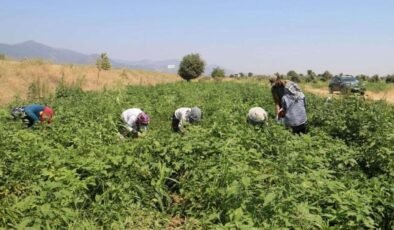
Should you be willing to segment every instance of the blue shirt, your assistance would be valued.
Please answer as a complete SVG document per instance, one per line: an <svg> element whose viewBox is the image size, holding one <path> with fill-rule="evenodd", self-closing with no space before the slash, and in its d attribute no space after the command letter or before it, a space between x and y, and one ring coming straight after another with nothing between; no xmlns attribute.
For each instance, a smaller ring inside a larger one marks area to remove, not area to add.
<svg viewBox="0 0 394 230"><path fill-rule="evenodd" d="M306 123L307 121L306 106L305 97L297 99L292 95L287 95L287 94L282 97L282 108L284 109L285 113L284 122L286 126L288 126L292 127L301 125Z"/></svg>
<svg viewBox="0 0 394 230"><path fill-rule="evenodd" d="M24 108L25 113L29 120L33 122L34 123L38 121L39 121L40 116L40 112L42 112L44 110L45 106L36 104L31 104L33 105L29 105Z"/></svg>

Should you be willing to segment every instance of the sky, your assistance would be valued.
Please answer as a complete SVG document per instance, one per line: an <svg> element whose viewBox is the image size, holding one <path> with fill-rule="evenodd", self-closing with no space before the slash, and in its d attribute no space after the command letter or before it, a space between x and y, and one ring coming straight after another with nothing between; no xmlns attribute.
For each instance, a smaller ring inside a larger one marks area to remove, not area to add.
<svg viewBox="0 0 394 230"><path fill-rule="evenodd" d="M64 1L42 0L38 1L0 0L0 43L14 44L29 40L33 40L53 47L69 49L87 54L107 52L110 58L134 61L144 59L154 60L179 59L190 53L199 53L208 64L214 64L229 70L259 74L286 73L290 70L305 73L309 68L318 73L328 70L332 73L381 75L394 74L394 1L390 0L236 0L169 0L163 1L155 0L106 0L70 0Z"/></svg>

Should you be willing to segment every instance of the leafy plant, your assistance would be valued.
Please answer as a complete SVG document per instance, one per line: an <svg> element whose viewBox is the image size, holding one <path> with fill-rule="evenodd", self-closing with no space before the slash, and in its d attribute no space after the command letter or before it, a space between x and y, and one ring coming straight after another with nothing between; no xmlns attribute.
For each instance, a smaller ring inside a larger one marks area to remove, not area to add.
<svg viewBox="0 0 394 230"><path fill-rule="evenodd" d="M354 96L327 102L317 96L307 95L308 104L309 134L297 137L276 122L271 113L268 125L263 127L249 126L246 122L246 113L250 107L259 106L270 112L274 110L269 88L254 83L210 82L179 83L154 86L130 86L125 90L91 92L60 90L57 98L45 101L56 110L55 122L49 126L38 126L36 130L23 129L20 123L11 120L6 109L0 109L0 216L0 228L52 228L59 229L76 228L155 229L174 228L197 229L390 229L394 226L393 148L394 108L382 102L373 103ZM152 121L145 138L121 140L117 136L119 114L129 107L141 107L151 115ZM203 122L189 126L184 134L172 133L170 117L175 109L187 105L198 105L204 112Z"/></svg>

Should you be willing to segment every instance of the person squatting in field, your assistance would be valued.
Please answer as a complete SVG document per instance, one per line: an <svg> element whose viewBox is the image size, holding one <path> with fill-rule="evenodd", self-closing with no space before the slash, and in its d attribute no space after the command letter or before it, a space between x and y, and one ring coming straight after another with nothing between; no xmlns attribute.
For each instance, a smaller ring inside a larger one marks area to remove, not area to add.
<svg viewBox="0 0 394 230"><path fill-rule="evenodd" d="M52 122L52 119L54 115L54 110L51 108L47 106L35 104L31 104L31 105L13 108L11 111L11 115L13 116L14 120L19 119L26 123L28 127L32 127L35 123L40 122L42 123L47 122L48 124Z"/></svg>
<svg viewBox="0 0 394 230"><path fill-rule="evenodd" d="M249 124L256 125L265 125L268 120L268 114L263 108L259 107L252 107L248 112L247 117L247 121Z"/></svg>
<svg viewBox="0 0 394 230"><path fill-rule="evenodd" d="M129 136L130 134L134 137L137 137L143 135L147 130L148 126L150 122L150 118L142 109L138 108L131 108L122 112L121 116L122 126L122 132L121 132L123 136Z"/></svg>
<svg viewBox="0 0 394 230"><path fill-rule="evenodd" d="M201 121L202 117L202 112L200 108L196 107L191 108L183 107L182 108L178 108L174 113L172 117L172 127L173 131L178 132L183 132L185 124L190 123L195 123Z"/></svg>
<svg viewBox="0 0 394 230"><path fill-rule="evenodd" d="M281 79L276 76L271 78L270 77L271 88L271 92L274 100L275 106L275 110L278 119L284 118L282 119L286 127L292 128L293 133L298 134L307 132L307 122L306 103L306 99L304 94L300 88L297 84L291 81Z"/></svg>

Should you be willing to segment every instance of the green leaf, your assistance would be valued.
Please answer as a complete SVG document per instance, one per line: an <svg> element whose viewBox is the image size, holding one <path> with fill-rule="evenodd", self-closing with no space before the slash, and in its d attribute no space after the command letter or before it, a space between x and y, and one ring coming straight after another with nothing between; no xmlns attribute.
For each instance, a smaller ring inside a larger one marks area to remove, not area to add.
<svg viewBox="0 0 394 230"><path fill-rule="evenodd" d="M276 197L275 193L271 192L269 193L264 197L264 201L263 206L266 206L270 204Z"/></svg>

